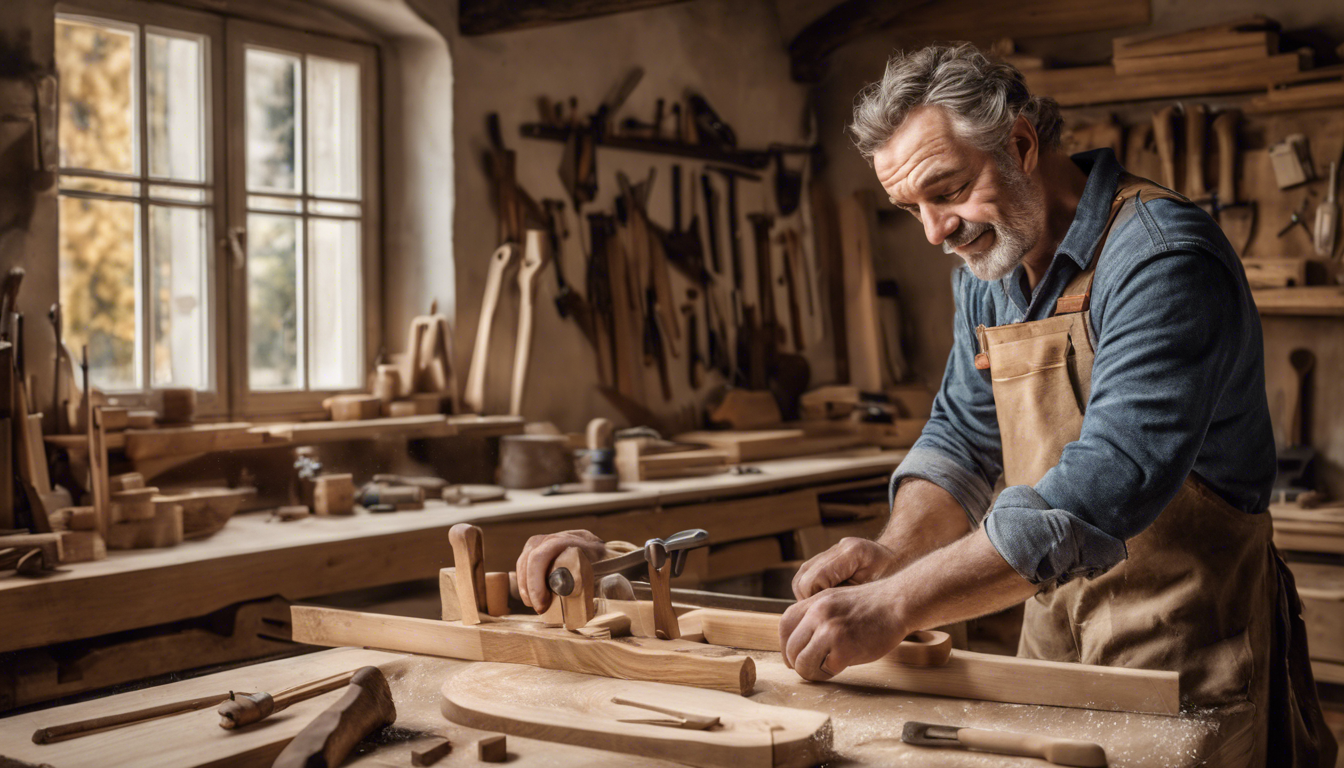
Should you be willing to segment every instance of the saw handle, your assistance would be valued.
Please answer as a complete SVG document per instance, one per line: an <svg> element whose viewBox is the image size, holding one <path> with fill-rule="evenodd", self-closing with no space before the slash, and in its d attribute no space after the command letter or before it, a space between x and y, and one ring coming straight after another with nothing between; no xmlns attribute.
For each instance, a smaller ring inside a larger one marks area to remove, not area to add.
<svg viewBox="0 0 1344 768"><path fill-rule="evenodd" d="M1080 768L1102 768L1108 764L1104 749L1100 745L1086 741L1037 735L970 728L962 728L957 731L957 740L967 748L1000 754L1041 758L1058 765L1073 766Z"/></svg>

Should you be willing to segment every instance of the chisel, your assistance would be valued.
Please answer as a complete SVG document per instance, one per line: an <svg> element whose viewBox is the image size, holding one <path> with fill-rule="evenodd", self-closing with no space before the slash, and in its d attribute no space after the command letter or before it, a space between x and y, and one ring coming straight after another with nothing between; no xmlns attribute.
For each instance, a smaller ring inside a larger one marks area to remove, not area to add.
<svg viewBox="0 0 1344 768"><path fill-rule="evenodd" d="M1028 734L911 722L905 723L901 738L902 742L921 746L962 748L999 754L1041 758L1055 764L1083 768L1101 768L1107 765L1106 753L1100 745L1085 741Z"/></svg>

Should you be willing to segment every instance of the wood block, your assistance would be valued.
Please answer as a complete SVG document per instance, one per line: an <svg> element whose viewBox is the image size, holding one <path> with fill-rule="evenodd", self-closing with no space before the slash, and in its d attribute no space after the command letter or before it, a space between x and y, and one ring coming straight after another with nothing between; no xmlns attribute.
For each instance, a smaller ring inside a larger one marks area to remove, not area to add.
<svg viewBox="0 0 1344 768"><path fill-rule="evenodd" d="M333 396L323 400L323 406L330 414L332 421L352 421L379 418L382 407L382 401L374 395L357 395L351 394Z"/></svg>
<svg viewBox="0 0 1344 768"><path fill-rule="evenodd" d="M1160 55L1123 57L1115 59L1113 63L1116 73L1123 76L1178 72L1217 70L1226 65L1266 59L1270 54L1262 37L1259 41L1252 41L1250 45L1227 48Z"/></svg>
<svg viewBox="0 0 1344 768"><path fill-rule="evenodd" d="M720 545L710 550L708 557L708 581L713 581L762 572L783 562L783 558L779 540L773 536Z"/></svg>
<svg viewBox="0 0 1344 768"><path fill-rule="evenodd" d="M740 389L731 389L726 394L723 401L710 414L710 421L736 429L754 429L777 425L782 419L777 400L771 392Z"/></svg>
<svg viewBox="0 0 1344 768"><path fill-rule="evenodd" d="M63 556L62 563L77 563L104 559L107 555L106 543L98 531L67 531L61 534L62 540Z"/></svg>
<svg viewBox="0 0 1344 768"><path fill-rule="evenodd" d="M481 739L478 743L478 757L481 762L496 763L506 762L508 758L506 736L501 734Z"/></svg>
<svg viewBox="0 0 1344 768"><path fill-rule="evenodd" d="M107 406L102 409L105 430L109 432L120 431L125 430L129 425L129 409L124 407L117 407Z"/></svg>
<svg viewBox="0 0 1344 768"><path fill-rule="evenodd" d="M150 487L113 492L110 496L110 519L113 523L154 520L156 516L156 505L154 498L158 492L158 488Z"/></svg>
<svg viewBox="0 0 1344 768"><path fill-rule="evenodd" d="M457 593L456 572L455 567L440 568L439 576L441 607L441 618L445 621L461 621L461 612ZM488 591L487 593L487 605L488 603Z"/></svg>
<svg viewBox="0 0 1344 768"><path fill-rule="evenodd" d="M123 491L146 488L143 476L137 472L132 472L109 477L109 489L113 494Z"/></svg>
<svg viewBox="0 0 1344 768"><path fill-rule="evenodd" d="M509 604L510 581L508 572L487 572L485 576L486 594L486 612L492 616L503 616L510 613Z"/></svg>
<svg viewBox="0 0 1344 768"><path fill-rule="evenodd" d="M43 533L39 534L15 534L0 536L0 549L41 549L48 568L54 567L61 562L64 556L63 543L63 534L57 533Z"/></svg>
<svg viewBox="0 0 1344 768"><path fill-rule="evenodd" d="M421 415L432 415L440 413L442 408L442 396L435 393L416 393L405 399L392 401L384 406L389 417L405 417Z"/></svg>
<svg viewBox="0 0 1344 768"><path fill-rule="evenodd" d="M50 531L54 533L66 532L70 530L69 524L72 512L70 507L63 507L55 510L47 514Z"/></svg>
<svg viewBox="0 0 1344 768"><path fill-rule="evenodd" d="M454 557L456 589L461 620L466 626L480 623L480 611L489 605L486 590L483 545L483 534L480 528L466 523L460 523L450 527L449 538Z"/></svg>
<svg viewBox="0 0 1344 768"><path fill-rule="evenodd" d="M196 390L189 388L167 388L158 390L161 401L160 411L163 422L172 424L187 423L193 421L196 408Z"/></svg>
<svg viewBox="0 0 1344 768"><path fill-rule="evenodd" d="M74 531L93 531L97 530L98 521L96 513L92 506L70 507L69 510L70 513L67 522L69 530Z"/></svg>
<svg viewBox="0 0 1344 768"><path fill-rule="evenodd" d="M453 744L450 740L444 739L438 744L426 750L416 750L412 751L412 765L417 767L432 766L445 756L451 752Z"/></svg>
<svg viewBox="0 0 1344 768"><path fill-rule="evenodd" d="M1147 32L1113 38L1113 58L1122 58L1176 54L1241 47L1252 47L1269 54L1277 48L1277 34L1273 31L1274 23L1265 17L1254 15L1209 26L1175 32Z"/></svg>
<svg viewBox="0 0 1344 768"><path fill-rule="evenodd" d="M1242 263L1249 284L1252 289L1298 287L1307 285L1309 263L1314 260L1302 258L1258 258L1254 259L1244 259Z"/></svg>
<svg viewBox="0 0 1344 768"><path fill-rule="evenodd" d="M320 516L351 515L354 510L354 488L352 474L332 474L319 476L315 480L313 496L313 512Z"/></svg>
<svg viewBox="0 0 1344 768"><path fill-rule="evenodd" d="M155 519L149 520L141 520L113 523L109 525L106 543L108 549L118 550L148 548L156 548L174 546L182 542L184 534L183 516L181 504L161 503L156 505Z"/></svg>
<svg viewBox="0 0 1344 768"><path fill-rule="evenodd" d="M681 442L705 444L727 452L729 463L739 463L824 453L862 445L866 439L852 430L846 430L832 434L808 435L803 429L775 429L771 430L738 430L700 431L678 435L676 439Z"/></svg>
<svg viewBox="0 0 1344 768"><path fill-rule="evenodd" d="M154 427L157 416L156 411L146 410L134 410L128 412L128 428L135 429L149 429Z"/></svg>

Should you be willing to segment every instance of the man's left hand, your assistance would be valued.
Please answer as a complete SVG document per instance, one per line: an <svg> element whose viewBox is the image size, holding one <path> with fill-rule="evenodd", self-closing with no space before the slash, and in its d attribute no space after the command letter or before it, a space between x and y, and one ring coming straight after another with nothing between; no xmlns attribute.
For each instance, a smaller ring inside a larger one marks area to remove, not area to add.
<svg viewBox="0 0 1344 768"><path fill-rule="evenodd" d="M828 680L849 666L874 661L892 651L907 635L896 602L889 593L892 581L885 579L867 584L827 589L795 604L784 613L780 623L780 645L786 664L805 679L816 681Z"/></svg>

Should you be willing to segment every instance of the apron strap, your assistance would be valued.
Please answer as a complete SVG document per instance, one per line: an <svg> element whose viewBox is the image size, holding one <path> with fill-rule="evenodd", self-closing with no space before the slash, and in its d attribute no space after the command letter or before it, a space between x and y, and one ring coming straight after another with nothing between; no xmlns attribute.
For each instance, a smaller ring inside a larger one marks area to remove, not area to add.
<svg viewBox="0 0 1344 768"><path fill-rule="evenodd" d="M1073 314L1088 311L1094 274L1102 251L1115 221L1124 204L1133 197L1143 200L1168 199L1189 203L1187 198L1154 182L1133 175L1126 172L1122 172L1108 218L1089 265L1070 281L1057 301L1053 315Z"/></svg>

